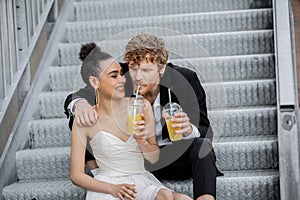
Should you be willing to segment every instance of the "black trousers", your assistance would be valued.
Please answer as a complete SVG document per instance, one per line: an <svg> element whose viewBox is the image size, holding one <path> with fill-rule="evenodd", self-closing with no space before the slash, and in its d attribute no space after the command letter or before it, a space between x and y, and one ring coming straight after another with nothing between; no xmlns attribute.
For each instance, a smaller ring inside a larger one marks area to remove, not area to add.
<svg viewBox="0 0 300 200"><path fill-rule="evenodd" d="M179 180L183 180L193 178L193 193L194 199L204 194L210 194L216 197L216 177L219 175L224 175L216 168L216 157L212 146L209 140L201 138L195 138L193 139L177 141L172 144L162 147L160 153L160 158L158 162L154 164L150 164L150 163L146 161L145 164L146 169L150 171L160 180L164 179Z"/></svg>

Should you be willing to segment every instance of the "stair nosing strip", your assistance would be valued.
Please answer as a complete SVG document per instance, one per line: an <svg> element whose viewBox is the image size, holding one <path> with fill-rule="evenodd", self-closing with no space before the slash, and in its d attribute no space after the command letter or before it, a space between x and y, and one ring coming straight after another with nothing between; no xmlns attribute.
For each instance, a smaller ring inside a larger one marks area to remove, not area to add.
<svg viewBox="0 0 300 200"><path fill-rule="evenodd" d="M253 9L235 10L231 10L225 11L227 10L221 11L204 12L196 13L186 13L172 14L156 16L152 16L138 17L139 18L135 17L120 18L112 19L105 19L101 20L97 19L81 21L68 21L66 22L66 26L71 25L71 26L77 24L85 24L97 22L102 23L100 22L106 23L114 21L129 21L132 19L137 20L153 19L168 18L172 18L175 16L189 17L190 16L199 16L204 15L202 16L211 15L224 15L228 14L245 13L265 12L271 11L274 9L270 8L264 8L260 9Z"/></svg>

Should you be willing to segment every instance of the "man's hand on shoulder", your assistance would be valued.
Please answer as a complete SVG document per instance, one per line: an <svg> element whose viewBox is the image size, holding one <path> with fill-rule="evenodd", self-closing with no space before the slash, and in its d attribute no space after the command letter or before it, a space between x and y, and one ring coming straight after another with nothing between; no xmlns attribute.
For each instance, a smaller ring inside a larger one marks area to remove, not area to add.
<svg viewBox="0 0 300 200"><path fill-rule="evenodd" d="M83 127L87 126L91 126L95 124L97 120L98 116L97 111L96 113L95 107L90 105L87 100L83 99L79 99L74 105L73 110L76 117L75 119L75 123L79 126Z"/></svg>

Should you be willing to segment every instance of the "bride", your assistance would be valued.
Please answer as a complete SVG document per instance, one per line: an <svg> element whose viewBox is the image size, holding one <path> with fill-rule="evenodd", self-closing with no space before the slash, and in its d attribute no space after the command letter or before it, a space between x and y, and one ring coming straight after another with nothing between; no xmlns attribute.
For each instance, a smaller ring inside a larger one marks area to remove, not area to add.
<svg viewBox="0 0 300 200"><path fill-rule="evenodd" d="M102 51L95 43L89 43L82 46L81 51L81 56L87 49L87 53L81 67L81 75L84 82L95 89L96 93L96 103L95 108L99 116L96 124L89 127L80 127L74 122L72 130L71 153L71 170L70 175L73 183L88 190L87 192L86 199L91 200L101 199L102 200L119 199L123 200L132 199L146 200L175 199L185 200L186 199L192 199L182 194L176 193L162 185L151 173L145 170L144 165L144 158L153 163L159 159L159 148L156 143L154 119L151 105L147 100L142 99L145 105L142 120L136 122L135 128L138 133L134 135L127 134L127 107L129 99L124 97L125 93L124 85L126 80L122 73L122 69L117 61L114 60L112 56L107 53ZM86 141L89 141L99 168L99 174L93 178L85 173L84 168L86 145Z"/></svg>

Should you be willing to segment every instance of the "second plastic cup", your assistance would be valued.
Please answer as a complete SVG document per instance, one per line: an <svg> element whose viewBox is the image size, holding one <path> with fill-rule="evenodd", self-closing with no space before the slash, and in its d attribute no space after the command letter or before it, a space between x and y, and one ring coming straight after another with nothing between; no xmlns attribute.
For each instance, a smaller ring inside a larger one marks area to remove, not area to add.
<svg viewBox="0 0 300 200"><path fill-rule="evenodd" d="M134 123L143 119L142 115L144 107L145 106L143 100L140 98L130 98L128 104L128 115L127 120L128 126L128 133L132 135L137 133L134 129L135 125Z"/></svg>
<svg viewBox="0 0 300 200"><path fill-rule="evenodd" d="M174 132L181 129L179 128L174 128L173 129L172 124L179 124L176 122L171 122L170 120L175 114L175 113L183 111L179 104L173 102L171 107L169 103L163 107L162 114L168 117L165 118L169 135L170 140L173 141L181 140L182 138L182 134L177 134Z"/></svg>

